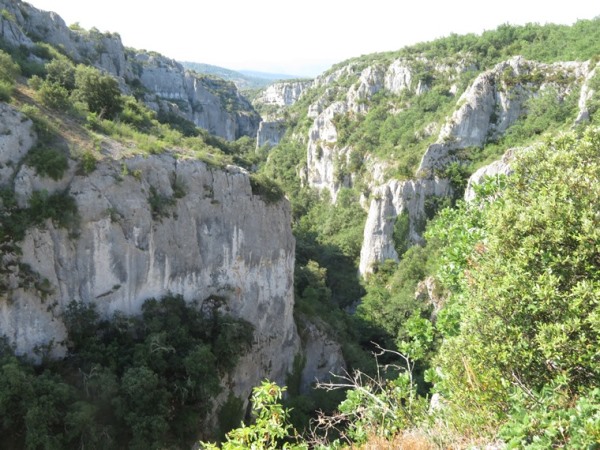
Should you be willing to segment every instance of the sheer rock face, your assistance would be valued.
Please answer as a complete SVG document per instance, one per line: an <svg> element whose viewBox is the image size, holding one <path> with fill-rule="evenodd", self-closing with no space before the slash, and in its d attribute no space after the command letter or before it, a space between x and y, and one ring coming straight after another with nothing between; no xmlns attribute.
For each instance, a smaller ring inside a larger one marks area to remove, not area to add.
<svg viewBox="0 0 600 450"><path fill-rule="evenodd" d="M303 350L302 354L304 365L300 380L300 384L299 388L301 393L308 393L315 382L326 382L332 379L333 374L342 374L346 369L346 365L340 343L327 334L327 325L313 319L307 320L302 319L298 321L300 330L299 330L302 341Z"/></svg>
<svg viewBox="0 0 600 450"><path fill-rule="evenodd" d="M0 188L9 186L17 168L16 162L20 161L27 153L34 143L35 137L33 130L33 123L25 116L8 105L0 102L0 143Z"/></svg>
<svg viewBox="0 0 600 450"><path fill-rule="evenodd" d="M260 124L257 135L257 149L265 145L272 146L270 147L277 145L281 140L285 134L286 130L285 122L280 121L262 121Z"/></svg>
<svg viewBox="0 0 600 450"><path fill-rule="evenodd" d="M364 230L364 235L360 258L359 269L360 274L364 276L372 273L375 265L389 259L399 261L399 256L394 247L393 232L396 219L400 214L407 214L409 219L409 240L416 243L422 240L420 236L421 229L426 219L425 212L425 203L428 197L437 197L448 196L452 194L452 190L449 180L433 178L402 181L392 180L376 189L373 193Z"/></svg>
<svg viewBox="0 0 600 450"><path fill-rule="evenodd" d="M192 122L197 126L207 130L212 134L222 137L228 140L234 140L244 136L256 136L260 120L260 116L254 110L248 101L240 95L233 83L223 80L186 71L180 64L173 60L159 55L142 54L135 55L136 64L141 68L140 83L151 93L145 95L145 101L154 110L170 110Z"/></svg>
<svg viewBox="0 0 600 450"><path fill-rule="evenodd" d="M154 53L125 49L117 33L102 33L96 30L87 31L69 28L56 13L42 11L24 2L11 0L0 0L0 7L12 14L13 18L0 17L0 35L9 45L35 47L32 37L61 48L76 61L91 64L117 77L125 93L131 93L131 86L138 84L147 90L143 100L154 110L162 109L173 112L216 135L229 140L234 140L242 136L255 137L259 126L260 117L249 102L241 96L233 83L211 78L186 71L176 61Z"/></svg>
<svg viewBox="0 0 600 450"><path fill-rule="evenodd" d="M58 228L49 220L39 227L29 228L19 246L22 253L3 251L2 291L0 295L0 335L6 335L19 354L33 354L36 347L51 345L51 356L62 356L66 336L61 314L72 300L94 304L102 317L109 317L118 310L127 315L138 314L145 299L172 294L182 295L186 301L198 300L201 304L213 295L223 299L222 312L250 322L254 327L254 341L248 354L242 357L230 379L235 394L247 399L252 387L267 377L283 383L301 346L293 317L293 281L295 246L290 224L290 208L286 200L271 204L253 194L247 173L240 168L211 169L201 161L177 159L166 154L98 162L96 170L87 175L78 175L74 162L61 180L55 181L39 176L31 167L23 164L9 184L24 207L33 191L45 189L50 193L65 190L76 200L80 222L70 230ZM0 148L16 136L29 136L31 122L18 120L18 113L4 111L1 124L14 115L16 126L10 135L0 136ZM27 146L12 153L12 165L16 168ZM29 278L43 283L23 281Z"/></svg>

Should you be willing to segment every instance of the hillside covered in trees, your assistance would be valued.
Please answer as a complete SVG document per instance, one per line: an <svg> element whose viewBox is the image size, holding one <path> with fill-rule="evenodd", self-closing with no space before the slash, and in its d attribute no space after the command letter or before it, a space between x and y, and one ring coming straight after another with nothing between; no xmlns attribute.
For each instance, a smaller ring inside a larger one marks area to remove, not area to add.
<svg viewBox="0 0 600 450"><path fill-rule="evenodd" d="M278 144L259 147L237 124L219 137L200 127L209 120L194 101L147 90L143 83L162 70L179 70L158 55L125 54L137 61L155 61L132 79L103 67L107 58L49 43L22 25L33 20L22 6L18 17L8 8L2 11L3 30L25 33L28 45L0 40L0 95L3 124L0 159L0 310L0 435L6 448L189 448L202 439L202 448L560 448L595 448L600 445L600 130L600 20L582 20L571 26L505 25L481 35L453 36L383 54L372 54L342 62L303 86L296 98L278 108L250 103L225 82L210 80L211 97L219 116L245 123L249 134L262 107L286 130ZM104 41L92 31L73 29L82 43ZM209 81L188 73L183 80Z"/></svg>

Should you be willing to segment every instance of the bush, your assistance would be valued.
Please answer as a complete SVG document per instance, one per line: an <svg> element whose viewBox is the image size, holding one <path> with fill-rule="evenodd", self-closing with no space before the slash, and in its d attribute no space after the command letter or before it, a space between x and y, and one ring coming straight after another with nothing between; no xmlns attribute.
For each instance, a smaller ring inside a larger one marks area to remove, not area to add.
<svg viewBox="0 0 600 450"><path fill-rule="evenodd" d="M84 102L87 106L90 112L98 114L101 117L112 119L123 109L123 102L117 80L110 75L102 73L98 69L88 66L80 65L76 67L75 76L75 88L74 95L76 99Z"/></svg>
<svg viewBox="0 0 600 450"><path fill-rule="evenodd" d="M61 151L53 148L39 147L39 146L29 152L26 158L26 163L33 167L40 176L47 176L55 180L58 180L62 178L69 165L67 156Z"/></svg>
<svg viewBox="0 0 600 450"><path fill-rule="evenodd" d="M472 217L478 217L480 232L474 227L450 244L446 251L451 265L446 270L453 274L453 296L447 308L459 314L459 326L445 329L445 338L436 359L444 374L436 385L460 414L473 424L482 421L499 424L506 420L508 410L522 403L519 397L543 398L549 389L563 394L545 400L543 409L563 414L565 406L574 404L578 398L596 387L600 374L597 350L600 333L599 321L600 273L595 269L599 256L600 229L598 225L600 164L596 155L600 146L600 132L590 131L582 137L572 134L551 140L544 145L523 153L513 167L515 174L505 180L503 189L495 192L495 201L482 206L475 204L467 209L467 223L474 224ZM548 421L559 420L557 415L549 412ZM565 439L573 438L581 431L573 430Z"/></svg>
<svg viewBox="0 0 600 450"><path fill-rule="evenodd" d="M250 182L253 196L254 195L260 196L267 204L278 202L284 198L284 193L280 186L273 180L262 174L252 174L250 177Z"/></svg>
<svg viewBox="0 0 600 450"><path fill-rule="evenodd" d="M265 381L253 390L252 399L254 423L250 425L244 425L227 433L225 442L221 446L205 442L199 443L201 449L208 450L244 450L248 449L261 450L287 449L292 450L307 450L309 446L299 441L297 434L288 421L289 413L280 403L285 388L278 387L275 383Z"/></svg>
<svg viewBox="0 0 600 450"><path fill-rule="evenodd" d="M59 84L46 81L42 83L38 90L37 94L41 103L50 108L61 111L68 111L71 107L71 103L68 90L60 85Z"/></svg>
<svg viewBox="0 0 600 450"><path fill-rule="evenodd" d="M34 191L30 200L30 207L28 211L30 217L31 223L39 225L46 219L51 219L55 226L69 229L70 231L74 231L79 222L78 209L75 199L66 192L58 192L50 194L44 190L42 191Z"/></svg>

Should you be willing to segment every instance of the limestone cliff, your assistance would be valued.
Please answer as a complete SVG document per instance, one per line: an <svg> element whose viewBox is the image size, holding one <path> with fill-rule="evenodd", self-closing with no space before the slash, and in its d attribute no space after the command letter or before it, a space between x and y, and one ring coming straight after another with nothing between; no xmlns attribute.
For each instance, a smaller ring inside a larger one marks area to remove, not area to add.
<svg viewBox="0 0 600 450"><path fill-rule="evenodd" d="M312 80L305 80L301 81L283 81L274 83L270 85L265 89L255 98L254 103L264 105L286 106L290 106L299 100L301 96L312 84Z"/></svg>
<svg viewBox="0 0 600 450"><path fill-rule="evenodd" d="M295 104L302 96L313 84L313 80L302 80L300 81L284 81L276 82L268 86L257 95L252 102L253 106L260 112L263 119L260 124L257 135L257 149L267 144L271 147L276 145L281 141L287 130L287 120L289 107Z"/></svg>
<svg viewBox="0 0 600 450"><path fill-rule="evenodd" d="M476 198L475 186L481 184L485 179L505 175L509 175L512 171L510 164L516 154L521 149L509 149L500 159L480 168L471 175L468 181L464 196L464 200L469 202Z"/></svg>
<svg viewBox="0 0 600 450"><path fill-rule="evenodd" d="M285 134L286 130L286 126L284 121L279 120L273 121L262 121L259 126L257 134L257 149L266 145L271 147L277 145L281 140Z"/></svg>
<svg viewBox="0 0 600 450"><path fill-rule="evenodd" d="M249 102L242 97L233 83L187 71L177 62L156 53L126 49L117 33L102 33L95 29L87 31L77 27L69 28L57 14L39 10L25 2L10 0L0 0L0 7L8 13L0 17L0 36L9 46L34 48L37 42L46 42L58 48L77 62L93 65L117 77L125 93L132 93L134 89L143 88L145 102L155 110L161 109L175 113L218 136L231 140L244 136L256 137L260 117Z"/></svg>
<svg viewBox="0 0 600 450"><path fill-rule="evenodd" d="M563 62L547 64L514 57L474 76L467 86L460 89L462 73L476 73L476 68L467 58L454 65L443 61L422 59L413 60L397 59L390 62L375 62L368 64L353 61L319 77L314 82L313 89L320 89L321 93L307 110L307 116L314 120L307 137L307 164L304 172L306 183L316 189L329 191L334 203L340 188L355 186L359 179L363 190L370 193L370 207L366 196L364 205L369 211L361 254L360 269L361 274L368 273L376 263L389 259L398 259L391 240L394 221L399 213L407 213L410 221L410 240L419 243L419 224L425 218L424 199L428 197L452 195L453 191L449 181L443 178L446 169L451 163L460 162L459 152L464 149L479 148L502 137L506 131L527 113L526 105L529 99L549 92L561 101L573 93L580 95L578 121L586 120L586 102L592 97L593 91L588 84L596 72L591 62ZM349 170L353 147L340 143L338 120L342 116L358 122L370 111L376 95L384 94L390 99L387 114L398 114L393 99L407 91L413 96L422 95L431 89L431 80L445 80L448 95L455 96L456 106L445 119L415 131L415 140L424 139L437 133L437 138L425 147L413 180L400 181L390 174L394 164L393 159L382 159L367 153L360 162L363 167L361 174Z"/></svg>
<svg viewBox="0 0 600 450"><path fill-rule="evenodd" d="M372 197L364 230L364 236L360 256L359 271L361 275L372 273L375 265L389 259L399 261L399 256L394 246L393 234L396 218L402 214L406 214L409 221L409 233L407 238L416 244L422 240L421 236L426 220L426 203L433 198L451 196L452 188L448 179L433 179L421 179L402 181L392 180L374 190Z"/></svg>
<svg viewBox="0 0 600 450"><path fill-rule="evenodd" d="M355 63L351 63L317 78L314 83L314 87L323 89L323 93L309 106L307 115L315 120L308 134L306 182L320 191L325 189L329 191L334 202L340 188L353 186L353 177L351 173L340 177L340 165L345 165L352 149L338 144L338 131L334 122L339 116L348 115L356 119L369 111L373 97L377 94L385 92L394 95L398 95L407 90L417 96L429 90L427 82L423 80L414 61L397 59L387 64L377 63L365 66ZM446 64L423 62L434 76L445 77L452 81L466 68L465 62L452 66ZM373 169L372 165L380 163L375 158L368 158L370 164L368 172ZM375 180L370 180L373 187L379 183Z"/></svg>
<svg viewBox="0 0 600 450"><path fill-rule="evenodd" d="M33 193L45 190L50 194L58 192L72 197L77 205L78 219L69 229L60 228L49 219L39 226L29 228L13 250L3 247L0 304L0 335L6 335L19 354L32 354L37 347L50 346L52 355L61 356L66 335L60 314L70 301L94 303L105 318L118 311L129 315L139 313L142 303L150 297L157 298L169 293L182 295L186 300L204 301L212 296L223 300L222 311L250 322L255 328L251 351L243 357L228 382L236 395L247 399L252 387L267 377L283 384L301 345L293 318L293 281L295 246L290 224L290 209L286 199L271 204L253 193L248 174L238 167L212 168L205 163L168 154L100 161L91 173L82 175L73 161L63 177L56 181L39 175L22 160L35 140L31 122L7 105L1 104L1 123L12 131L0 134L2 187L13 191L20 206L26 208Z"/></svg>
<svg viewBox="0 0 600 450"><path fill-rule="evenodd" d="M528 99L550 89L561 99L565 97L573 90L582 90L582 81L590 76L590 62L563 62L552 64L546 64L526 60L519 56L498 64L494 68L479 75L458 100L457 108L443 127L436 143L428 147L420 163L419 172L428 173L435 169L439 169L457 159L453 156L456 150L471 147L481 147L487 142L498 138L525 113L525 104Z"/></svg>

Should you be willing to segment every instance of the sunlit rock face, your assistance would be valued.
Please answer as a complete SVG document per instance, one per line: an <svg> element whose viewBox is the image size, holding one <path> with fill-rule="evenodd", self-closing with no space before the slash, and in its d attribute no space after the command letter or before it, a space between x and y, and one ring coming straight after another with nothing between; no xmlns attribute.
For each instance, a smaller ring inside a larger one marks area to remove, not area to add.
<svg viewBox="0 0 600 450"><path fill-rule="evenodd" d="M241 95L233 83L187 71L177 62L154 52L125 48L118 33L102 33L94 29L88 31L75 27L69 28L57 13L42 11L24 2L11 0L0 0L0 7L7 12L6 17L0 17L0 35L7 44L15 46L36 47L32 37L60 48L75 61L96 67L115 76L119 81L124 94L135 94L154 110L172 113L188 120L215 135L228 140L234 140L244 136L256 137L261 118L249 102Z"/></svg>
<svg viewBox="0 0 600 450"><path fill-rule="evenodd" d="M237 167L212 168L197 160L178 159L168 154L103 161L89 174L81 175L73 161L62 179L56 181L38 175L33 168L18 163L34 141L30 135L31 123L9 107L2 109L2 123L15 122L11 134L0 135L0 149L8 148L11 153L3 152L4 164L19 169L2 180L4 187L13 189L19 205L26 207L34 191L65 192L75 198L80 219L70 229L58 228L49 219L40 226L27 229L23 240L17 243L20 252L3 250L0 299L0 335L6 336L17 352L34 356L36 348L49 348L51 356L60 357L64 352L65 329L61 315L70 302L94 303L101 316L109 318L118 311L127 315L139 314L144 301L170 294L181 295L187 301L199 301L199 308L209 297L221 299L220 311L251 323L254 328L254 340L231 376L229 384L237 395L247 398L253 386L266 377L284 384L286 374L292 370L293 360L300 350L300 343L293 317L293 284L295 241L291 231L290 207L286 199L270 204L253 193L247 172ZM18 136L23 136L21 148L11 142Z"/></svg>

